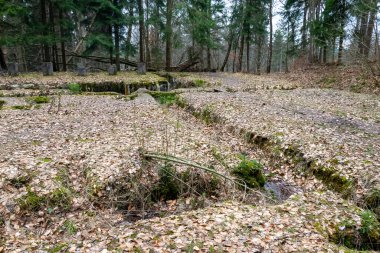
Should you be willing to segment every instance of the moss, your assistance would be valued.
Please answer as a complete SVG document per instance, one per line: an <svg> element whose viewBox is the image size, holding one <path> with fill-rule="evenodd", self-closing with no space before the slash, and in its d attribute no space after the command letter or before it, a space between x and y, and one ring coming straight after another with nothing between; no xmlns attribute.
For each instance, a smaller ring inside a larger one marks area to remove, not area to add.
<svg viewBox="0 0 380 253"><path fill-rule="evenodd" d="M120 93L114 92L84 92L80 94L85 95L96 95L111 96L116 96L120 95Z"/></svg>
<svg viewBox="0 0 380 253"><path fill-rule="evenodd" d="M250 160L245 157L241 157L241 161L238 166L233 169L232 174L236 176L244 182L249 188L263 187L266 181L266 179L263 170L263 165L257 161L255 160Z"/></svg>
<svg viewBox="0 0 380 253"><path fill-rule="evenodd" d="M336 82L337 81L335 77L323 77L320 81L321 84L322 82L322 86L326 88L332 88L333 86Z"/></svg>
<svg viewBox="0 0 380 253"><path fill-rule="evenodd" d="M37 211L39 210L45 205L46 201L45 197L41 196L39 196L34 192L29 189L27 189L27 194L23 196L18 199L16 199L16 201L19 205L21 210L32 211Z"/></svg>
<svg viewBox="0 0 380 253"><path fill-rule="evenodd" d="M199 79L195 79L193 82L196 87L201 87L205 86L207 82L205 80Z"/></svg>
<svg viewBox="0 0 380 253"><path fill-rule="evenodd" d="M49 103L50 99L46 96L34 96L36 97L32 97L30 98L32 102L37 103L35 104Z"/></svg>
<svg viewBox="0 0 380 253"><path fill-rule="evenodd" d="M213 116L212 111L212 107L210 105L206 105L204 109L199 112L194 113L195 116L201 119L208 125L209 125L215 122L215 118Z"/></svg>
<svg viewBox="0 0 380 253"><path fill-rule="evenodd" d="M68 85L68 88L72 93L77 94L81 93L82 89L81 90L81 85L77 83L72 83Z"/></svg>
<svg viewBox="0 0 380 253"><path fill-rule="evenodd" d="M178 95L176 95L176 99L175 101L176 105L182 108L186 108L188 105L185 100L185 99L181 97Z"/></svg>
<svg viewBox="0 0 380 253"><path fill-rule="evenodd" d="M30 182L32 177L28 175L29 176L22 176L15 178L11 179L10 181L11 185L12 185L17 188L21 188L28 185Z"/></svg>
<svg viewBox="0 0 380 253"><path fill-rule="evenodd" d="M73 235L77 233L78 229L76 225L73 221L68 219L69 220L67 220L63 223L62 227L65 232L70 235Z"/></svg>
<svg viewBox="0 0 380 253"><path fill-rule="evenodd" d="M127 101L136 99L138 96L138 94L137 93L133 93L133 94L126 96L125 97Z"/></svg>
<svg viewBox="0 0 380 253"><path fill-rule="evenodd" d="M178 95L174 92L161 92L158 91L154 92L148 92L148 94L149 94L159 102L160 104L171 105L176 103L176 95Z"/></svg>
<svg viewBox="0 0 380 253"><path fill-rule="evenodd" d="M2 109L2 108L6 102L7 101L1 100L0 101L0 109Z"/></svg>
<svg viewBox="0 0 380 253"><path fill-rule="evenodd" d="M30 211L37 211L45 207L58 207L67 210L71 207L72 195L69 189L64 187L61 187L56 189L48 195L44 196L40 196L29 188L27 190L27 194L23 196L16 200L19 205L21 210Z"/></svg>
<svg viewBox="0 0 380 253"><path fill-rule="evenodd" d="M68 244L66 243L59 243L57 244L51 248L47 249L47 252L50 253L66 252L67 247L68 249Z"/></svg>
<svg viewBox="0 0 380 253"><path fill-rule="evenodd" d="M52 159L50 158L44 157L46 158L40 158L41 161L45 163L48 163L52 161Z"/></svg>
<svg viewBox="0 0 380 253"><path fill-rule="evenodd" d="M31 105L14 105L16 106L11 106L12 109L21 110L29 110L31 109Z"/></svg>
<svg viewBox="0 0 380 253"><path fill-rule="evenodd" d="M380 224L376 217L374 213L368 210L364 210L359 213L361 221L361 225L359 227L354 220L346 220L340 223L336 226L335 233L331 237L332 241L338 244L340 244L352 249L367 250L380 250Z"/></svg>
<svg viewBox="0 0 380 253"><path fill-rule="evenodd" d="M48 206L53 207L58 207L64 209L62 210L66 210L70 209L72 200L72 194L70 190L66 187L62 186L53 191L49 196L48 201Z"/></svg>
<svg viewBox="0 0 380 253"><path fill-rule="evenodd" d="M316 178L320 180L331 189L343 194L344 196L348 196L352 193L354 184L352 181L341 175L339 173L335 168L331 167L327 167L315 165L315 163L314 162L311 166L311 167L313 174Z"/></svg>

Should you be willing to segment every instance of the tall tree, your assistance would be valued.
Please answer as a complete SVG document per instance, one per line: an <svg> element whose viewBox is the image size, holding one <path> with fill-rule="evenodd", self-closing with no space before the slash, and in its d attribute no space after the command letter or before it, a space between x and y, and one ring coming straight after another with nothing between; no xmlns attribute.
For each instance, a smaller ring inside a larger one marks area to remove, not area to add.
<svg viewBox="0 0 380 253"><path fill-rule="evenodd" d="M166 70L169 71L170 71L171 66L172 62L172 46L173 48L172 41L172 32L173 34L172 21L173 9L174 5L173 4L173 0L167 0L166 13L166 32L165 36L166 40Z"/></svg>
<svg viewBox="0 0 380 253"><path fill-rule="evenodd" d="M138 4L139 23L139 61L143 63L145 63L145 34L144 15L143 0L137 0Z"/></svg>

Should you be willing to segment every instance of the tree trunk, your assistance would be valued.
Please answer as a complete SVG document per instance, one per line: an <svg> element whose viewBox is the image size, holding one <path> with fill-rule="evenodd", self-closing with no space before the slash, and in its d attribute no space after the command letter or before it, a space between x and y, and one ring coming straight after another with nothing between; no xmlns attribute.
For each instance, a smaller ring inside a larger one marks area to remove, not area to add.
<svg viewBox="0 0 380 253"><path fill-rule="evenodd" d="M302 29L301 42L302 50L304 51L306 50L307 42L307 14L308 8L307 1L304 1L303 20ZM271 0L270 5L270 16L271 18L272 16L272 0ZM270 20L270 22L272 22L272 18Z"/></svg>
<svg viewBox="0 0 380 253"><path fill-rule="evenodd" d="M207 71L211 71L211 51L210 47L207 46L207 51L206 49L207 53Z"/></svg>
<svg viewBox="0 0 380 253"><path fill-rule="evenodd" d="M138 0L138 4L139 22L139 58L140 56L139 61L145 63L145 45L144 38L145 34L144 23L144 13L143 4L143 0Z"/></svg>
<svg viewBox="0 0 380 253"><path fill-rule="evenodd" d="M117 22L113 27L114 31L115 49L115 58L116 70L119 71L120 71L120 26ZM119 0L114 0L114 6L119 9L120 8L119 4Z"/></svg>
<svg viewBox="0 0 380 253"><path fill-rule="evenodd" d="M129 12L128 17L129 15L129 21L127 33L126 46L127 47L125 59L126 59L127 62L131 53L131 47L130 49L131 43L132 33L132 29L133 21L132 23L133 13L133 9L134 3L133 5L133 0L129 2Z"/></svg>
<svg viewBox="0 0 380 253"><path fill-rule="evenodd" d="M108 33L110 37L112 44L112 45L109 49L109 56L111 65L114 64L113 55L113 40L112 42L113 38L112 40L113 35L112 26L111 24L109 25L108 26Z"/></svg>
<svg viewBox="0 0 380 253"><path fill-rule="evenodd" d="M261 62L262 40L263 40L262 35L259 35L257 46L257 50L256 67L256 74L260 75L261 73Z"/></svg>
<svg viewBox="0 0 380 253"><path fill-rule="evenodd" d="M364 47L364 56L368 59L371 46L372 37L374 25L374 21L376 16L376 10L375 8L371 10L370 13L369 19L366 31L364 41L365 46Z"/></svg>
<svg viewBox="0 0 380 253"><path fill-rule="evenodd" d="M167 19L166 28L166 70L169 71L170 71L172 59L172 20L173 4L173 0L167 0L166 21Z"/></svg>
<svg viewBox="0 0 380 253"><path fill-rule="evenodd" d="M1 69L6 70L7 70L7 65L6 63L5 56L1 47L0 48L0 65Z"/></svg>
<svg viewBox="0 0 380 253"><path fill-rule="evenodd" d="M344 35L342 33L339 38L338 53L337 60L337 64L340 65L342 64L343 48Z"/></svg>
<svg viewBox="0 0 380 253"><path fill-rule="evenodd" d="M40 2L41 14L41 23L43 27L42 28L42 34L43 36L47 36L46 24L47 20L46 11L46 2L45 0L41 0ZM49 47L47 43L43 43L43 61L45 62L49 62L51 61L50 56Z"/></svg>
<svg viewBox="0 0 380 253"><path fill-rule="evenodd" d="M65 44L65 38L64 40L65 33L64 29L62 25L63 19L63 11L61 10L59 10L60 27L60 31L61 47L61 51L62 65L62 69L63 71L67 71L66 57Z"/></svg>
<svg viewBox="0 0 380 253"><path fill-rule="evenodd" d="M273 23L272 10L273 0L270 0L269 3L269 30L270 28L269 35L269 43L268 54L267 67L266 72L269 73L271 72L272 59L273 41ZM307 17L304 17L304 22L306 18ZM302 36L304 36L304 31L303 34Z"/></svg>
<svg viewBox="0 0 380 253"><path fill-rule="evenodd" d="M55 41L55 31L54 14L54 10L52 1L49 1L49 20L51 31L51 32L53 36L54 43L52 47L53 65L53 70L55 71L59 71L58 58L58 50Z"/></svg>
<svg viewBox="0 0 380 253"><path fill-rule="evenodd" d="M246 72L249 73L250 71L250 36L249 31L246 37Z"/></svg>
<svg viewBox="0 0 380 253"><path fill-rule="evenodd" d="M242 71L243 59L244 42L245 37L242 33L240 40L240 44L238 60L237 68L237 72L241 72Z"/></svg>
<svg viewBox="0 0 380 253"><path fill-rule="evenodd" d="M365 49L365 36L367 28L368 13L362 13L360 20L359 31L359 48L358 50L361 55L364 55Z"/></svg>
<svg viewBox="0 0 380 253"><path fill-rule="evenodd" d="M236 62L237 52L239 37L238 35L236 42L234 46L234 53L233 62L232 69L233 73L235 72L236 68Z"/></svg>
<svg viewBox="0 0 380 253"><path fill-rule="evenodd" d="M222 65L220 69L220 71L224 71L224 69L228 61L232 46L233 38L233 33L231 30L229 37L228 45L226 54Z"/></svg>
<svg viewBox="0 0 380 253"><path fill-rule="evenodd" d="M149 21L148 23L149 17L149 1L147 0L145 0L146 10L146 19L145 26L146 24L145 31L145 39L146 57L146 63L147 65L150 64L151 60L150 48L149 31Z"/></svg>

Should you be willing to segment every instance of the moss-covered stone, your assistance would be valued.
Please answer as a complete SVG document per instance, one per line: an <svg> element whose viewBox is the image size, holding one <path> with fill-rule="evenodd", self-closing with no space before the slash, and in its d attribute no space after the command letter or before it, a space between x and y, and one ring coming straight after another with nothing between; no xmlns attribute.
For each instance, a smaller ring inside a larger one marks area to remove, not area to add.
<svg viewBox="0 0 380 253"><path fill-rule="evenodd" d="M340 193L347 197L350 196L353 190L354 182L341 175L340 174L335 168L331 167L326 167L313 163L309 166L311 166L311 170L314 176L320 180L327 186L331 189Z"/></svg>
<svg viewBox="0 0 380 253"><path fill-rule="evenodd" d="M0 101L0 109L2 109L2 108L6 102L7 101L1 100Z"/></svg>

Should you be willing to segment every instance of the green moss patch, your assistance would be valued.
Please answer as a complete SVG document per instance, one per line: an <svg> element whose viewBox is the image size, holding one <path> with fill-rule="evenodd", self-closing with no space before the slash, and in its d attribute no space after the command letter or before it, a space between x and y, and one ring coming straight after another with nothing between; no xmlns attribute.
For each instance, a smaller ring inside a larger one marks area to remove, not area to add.
<svg viewBox="0 0 380 253"><path fill-rule="evenodd" d="M6 102L7 101L1 100L0 101L0 109L2 109L2 108Z"/></svg>
<svg viewBox="0 0 380 253"><path fill-rule="evenodd" d="M46 207L50 208L59 207L60 209L67 210L71 207L72 197L72 193L68 188L61 186L50 193L46 195L41 196L34 192L29 188L27 190L27 194L17 199L16 201L20 207L21 210L28 211L37 211L42 209Z"/></svg>
<svg viewBox="0 0 380 253"><path fill-rule="evenodd" d="M37 103L35 104L49 103L50 101L50 99L46 96L34 96L36 97L32 97L30 98L32 102Z"/></svg>
<svg viewBox="0 0 380 253"><path fill-rule="evenodd" d="M30 110L32 106L30 105L14 105L16 106L11 106L12 109L19 110Z"/></svg>
<svg viewBox="0 0 380 253"><path fill-rule="evenodd" d="M353 190L354 182L341 175L340 174L337 170L332 167L327 167L315 165L313 162L310 166L313 174L316 178L320 180L327 186L331 189L340 193L347 197L350 196Z"/></svg>
<svg viewBox="0 0 380 253"><path fill-rule="evenodd" d="M252 188L263 187L266 181L266 179L263 170L263 165L257 161L255 160L250 160L243 156L242 155L241 160L241 161L238 166L233 169L232 174L239 178L242 181L250 188Z"/></svg>
<svg viewBox="0 0 380 253"><path fill-rule="evenodd" d="M154 98L161 104L167 105L171 105L175 103L176 103L177 98L177 94L174 92L157 92L151 91L153 92L147 92Z"/></svg>

